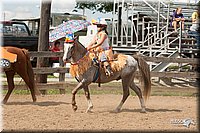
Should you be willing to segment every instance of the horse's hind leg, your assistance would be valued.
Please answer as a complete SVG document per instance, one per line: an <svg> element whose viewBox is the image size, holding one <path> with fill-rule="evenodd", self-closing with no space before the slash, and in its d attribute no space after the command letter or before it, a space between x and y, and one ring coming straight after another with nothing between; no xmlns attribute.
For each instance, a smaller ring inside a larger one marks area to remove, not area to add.
<svg viewBox="0 0 200 133"><path fill-rule="evenodd" d="M36 100L35 92L33 87L34 87L32 82L30 82L29 77L27 73L23 72L24 73L18 73L22 78L28 86L31 92L31 97L32 95L33 102L36 102L37 98ZM21 69L24 70L26 69Z"/></svg>
<svg viewBox="0 0 200 133"><path fill-rule="evenodd" d="M143 113L145 113L146 112L145 107L144 99L143 98L141 90L133 81L130 86L131 89L135 91L135 92L139 98L142 110L140 111Z"/></svg>
<svg viewBox="0 0 200 133"><path fill-rule="evenodd" d="M93 105L90 98L90 93L87 85L86 87L85 85L84 89L86 98L87 98L88 103L88 107L86 111L87 112L85 113L92 112Z"/></svg>
<svg viewBox="0 0 200 133"><path fill-rule="evenodd" d="M7 77L8 87L8 91L6 95L3 100L4 105L6 102L7 104L8 99L10 96L10 95L12 92L15 86L14 85L14 80L13 80L15 73L14 71L9 71L5 72Z"/></svg>
<svg viewBox="0 0 200 133"><path fill-rule="evenodd" d="M123 92L123 96L122 99L120 103L115 110L115 112L119 112L121 109L124 103L130 94L129 89L130 82L130 78L126 77L128 78L122 79Z"/></svg>

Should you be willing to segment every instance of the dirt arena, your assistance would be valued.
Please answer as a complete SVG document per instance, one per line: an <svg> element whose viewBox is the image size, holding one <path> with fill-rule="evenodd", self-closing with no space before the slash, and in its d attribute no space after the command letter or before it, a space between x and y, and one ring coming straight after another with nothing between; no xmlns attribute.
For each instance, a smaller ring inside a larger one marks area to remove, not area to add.
<svg viewBox="0 0 200 133"><path fill-rule="evenodd" d="M94 107L93 113L85 113L87 106L87 102L85 96L82 94L78 94L76 98L78 107L78 111L74 112L71 107L71 94L57 95L47 95L38 97L38 102L32 104L31 95L15 95L10 96L9 102L5 105L3 105L3 127L4 131L24 131L37 130L42 131L47 130L60 131L66 130L75 131L92 130L96 131L103 130L114 130L127 131L131 130L150 131L158 130L165 131L175 131L173 130L182 131L197 131L198 127L197 120L198 119L197 108L198 98L194 96L190 97L180 96L151 96L147 102L146 106L147 108L147 113L140 113L140 106L138 98L135 96L130 96L127 100L122 109L121 113L114 113L113 111L121 100L121 95L111 94L105 94L91 95ZM191 124L189 128L186 127L181 124L172 124L177 121L182 121L187 118L189 118L194 121L195 125Z"/></svg>

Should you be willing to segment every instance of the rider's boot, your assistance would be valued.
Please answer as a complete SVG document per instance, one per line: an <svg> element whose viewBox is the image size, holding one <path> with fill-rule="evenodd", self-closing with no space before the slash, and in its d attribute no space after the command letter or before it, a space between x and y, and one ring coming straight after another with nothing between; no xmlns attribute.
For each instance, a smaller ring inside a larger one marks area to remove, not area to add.
<svg viewBox="0 0 200 133"><path fill-rule="evenodd" d="M105 65L105 70L106 76L112 76L113 74L113 72L110 66L111 65L107 65L106 67Z"/></svg>

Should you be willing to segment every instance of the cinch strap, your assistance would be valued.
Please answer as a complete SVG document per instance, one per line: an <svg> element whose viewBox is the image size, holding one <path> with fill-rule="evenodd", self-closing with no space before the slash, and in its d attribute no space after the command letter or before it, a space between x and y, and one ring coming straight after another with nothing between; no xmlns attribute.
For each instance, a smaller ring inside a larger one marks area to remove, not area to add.
<svg viewBox="0 0 200 133"><path fill-rule="evenodd" d="M100 67L99 66L95 74L94 78L92 82L96 82L99 76L99 71Z"/></svg>

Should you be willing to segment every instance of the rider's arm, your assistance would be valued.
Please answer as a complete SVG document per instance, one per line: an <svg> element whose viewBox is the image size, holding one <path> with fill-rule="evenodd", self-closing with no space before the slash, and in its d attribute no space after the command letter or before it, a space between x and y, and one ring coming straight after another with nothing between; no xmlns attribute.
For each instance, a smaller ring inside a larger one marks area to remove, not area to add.
<svg viewBox="0 0 200 133"><path fill-rule="evenodd" d="M89 44L88 43L87 50L90 50L92 46L96 43L96 37L95 35Z"/></svg>
<svg viewBox="0 0 200 133"><path fill-rule="evenodd" d="M100 35L100 39L97 43L97 44L94 45L90 48L92 49L96 48L102 45L104 41L107 37L107 34L105 33L101 33Z"/></svg>

